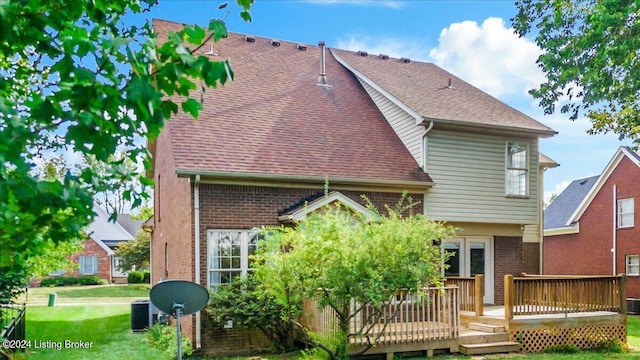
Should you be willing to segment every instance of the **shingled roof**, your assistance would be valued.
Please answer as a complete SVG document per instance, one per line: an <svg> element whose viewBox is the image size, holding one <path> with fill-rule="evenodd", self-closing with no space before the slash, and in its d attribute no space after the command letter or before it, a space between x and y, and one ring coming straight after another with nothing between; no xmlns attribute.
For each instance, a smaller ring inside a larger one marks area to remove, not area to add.
<svg viewBox="0 0 640 360"><path fill-rule="evenodd" d="M332 49L332 53L347 66L382 88L390 95L408 106L425 120L444 123L508 129L535 133L539 136L547 137L555 135L554 130L500 101L432 63L419 62L408 59L391 58L387 56L373 55L348 51Z"/></svg>
<svg viewBox="0 0 640 360"><path fill-rule="evenodd" d="M566 224L599 178L599 176L593 176L572 181L549 205L544 211L544 230L558 229L570 226L570 224Z"/></svg>
<svg viewBox="0 0 640 360"><path fill-rule="evenodd" d="M199 121L179 113L167 125L173 148L173 155L178 173L202 173L259 174L273 176L291 176L315 178L365 179L371 181L409 183L432 185L431 179L418 165L356 79L327 52L326 65L329 86L319 86L317 82L319 71L320 47L308 45L302 50L294 43L282 41L275 47L269 39L257 37L250 43L244 35L232 33L214 45L215 59L223 60L230 59L235 73L234 81L218 88L207 90L204 96L204 109L200 112ZM180 30L184 25L155 19L153 24L161 42L168 32Z"/></svg>

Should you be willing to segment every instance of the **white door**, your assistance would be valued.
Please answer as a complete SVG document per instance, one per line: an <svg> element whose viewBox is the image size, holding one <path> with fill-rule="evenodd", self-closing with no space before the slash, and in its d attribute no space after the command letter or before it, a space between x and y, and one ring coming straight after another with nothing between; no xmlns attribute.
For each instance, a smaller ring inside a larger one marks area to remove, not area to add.
<svg viewBox="0 0 640 360"><path fill-rule="evenodd" d="M447 262L449 268L445 270L445 276L472 277L479 274L484 275L485 288L484 303L490 304L494 303L493 255L493 242L491 237L465 237L446 240L443 245L445 250L451 254Z"/></svg>
<svg viewBox="0 0 640 360"><path fill-rule="evenodd" d="M128 273L127 271L121 271L118 266L120 265L121 259L117 257L112 257L112 277L125 277L129 274Z"/></svg>

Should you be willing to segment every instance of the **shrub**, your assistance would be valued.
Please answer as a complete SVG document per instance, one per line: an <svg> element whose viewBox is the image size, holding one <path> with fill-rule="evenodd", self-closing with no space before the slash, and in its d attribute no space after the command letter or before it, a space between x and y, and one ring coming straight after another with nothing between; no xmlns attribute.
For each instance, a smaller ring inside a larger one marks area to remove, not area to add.
<svg viewBox="0 0 640 360"><path fill-rule="evenodd" d="M176 329L171 326L163 325L159 323L155 324L147 330L147 339L151 345L173 356L177 356L177 340ZM182 355L188 357L193 353L191 342L183 333L182 340Z"/></svg>
<svg viewBox="0 0 640 360"><path fill-rule="evenodd" d="M148 284L150 283L150 272L146 271L144 273L143 279L143 283Z"/></svg>
<svg viewBox="0 0 640 360"><path fill-rule="evenodd" d="M106 284L107 280L99 278L98 276L94 275L86 275L80 277L79 280L80 285L99 285Z"/></svg>
<svg viewBox="0 0 640 360"><path fill-rule="evenodd" d="M130 271L128 274L128 283L132 284L143 283L144 279L144 273L141 271Z"/></svg>
<svg viewBox="0 0 640 360"><path fill-rule="evenodd" d="M40 283L40 287L51 287L56 286L56 278L45 278L47 279L43 279Z"/></svg>

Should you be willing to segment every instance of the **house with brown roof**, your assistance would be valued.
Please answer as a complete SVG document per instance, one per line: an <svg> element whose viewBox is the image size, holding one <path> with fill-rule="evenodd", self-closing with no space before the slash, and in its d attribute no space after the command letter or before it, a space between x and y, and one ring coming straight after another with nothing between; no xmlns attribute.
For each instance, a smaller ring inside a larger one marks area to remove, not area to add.
<svg viewBox="0 0 640 360"><path fill-rule="evenodd" d="M232 33L206 50L213 60L232 59L235 81L204 94L204 107L197 121L181 113L169 122L158 138L148 146L154 158L155 206L152 239L152 281L181 278L213 289L251 271L249 256L255 248L256 233L251 229L303 219L311 211L327 203L340 202L354 211L368 213L361 195L366 195L378 208L395 204L404 190L421 203L415 210L460 228L455 239L444 239L443 248L453 253L446 276L485 275L485 303L500 304L503 298L503 275L540 272L542 170L558 165L539 153L539 139L554 136L554 130L496 99L433 64L362 52L354 52L296 43ZM249 351L265 345L257 337L239 329L213 329L199 312L184 319L183 330L199 346L216 355L236 354L240 348ZM161 43L169 31L181 29L181 24L157 20L153 23ZM329 197L322 196L326 181L329 187Z"/></svg>
<svg viewBox="0 0 640 360"><path fill-rule="evenodd" d="M578 275L610 275L627 274L626 291L628 297L640 298L640 228L634 224L640 224L640 217L635 210L635 198L640 196L640 154L627 147L620 147L615 153L600 175L574 180L544 211L544 261L543 274Z"/></svg>

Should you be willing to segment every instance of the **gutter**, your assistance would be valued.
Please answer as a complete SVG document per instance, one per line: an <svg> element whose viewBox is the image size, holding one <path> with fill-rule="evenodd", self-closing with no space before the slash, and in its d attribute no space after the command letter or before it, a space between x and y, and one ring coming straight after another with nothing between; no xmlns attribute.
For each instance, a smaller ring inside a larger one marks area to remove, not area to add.
<svg viewBox="0 0 640 360"><path fill-rule="evenodd" d="M200 199L199 194L200 174L195 175L194 190L194 226L195 230L194 237L194 253L195 257L194 272L195 281L197 284L201 284L200 277ZM200 349L202 345L201 342L201 312L199 311L195 313L196 328L195 339L196 349Z"/></svg>
<svg viewBox="0 0 640 360"><path fill-rule="evenodd" d="M616 273L617 241L617 187L615 183L612 188L613 194L612 199L613 197L612 205L613 209L612 214L612 250L611 248L612 256L612 273L615 277Z"/></svg>
<svg viewBox="0 0 640 360"><path fill-rule="evenodd" d="M200 183L216 183L241 185L259 182L260 185L271 186L277 186L286 185L292 187L304 187L315 186L321 188L325 188L325 182L328 180L332 188L341 187L354 189L363 186L391 190L423 191L430 188L436 184L432 181L391 180L371 179L365 179L338 177L280 174L233 172L209 171L186 169L176 169L176 173L178 177L190 177L199 176L206 179L202 180L196 180Z"/></svg>

